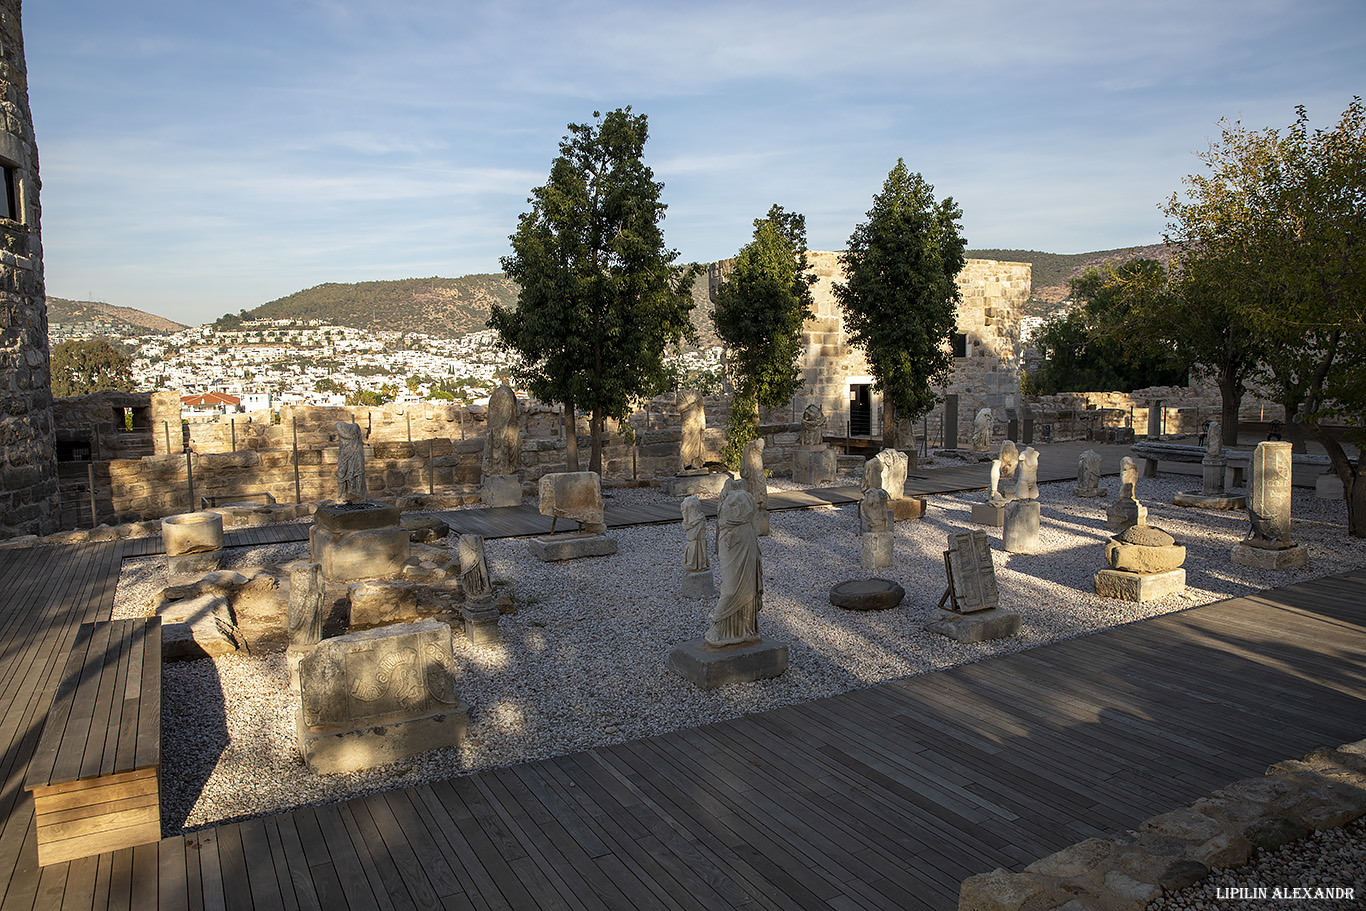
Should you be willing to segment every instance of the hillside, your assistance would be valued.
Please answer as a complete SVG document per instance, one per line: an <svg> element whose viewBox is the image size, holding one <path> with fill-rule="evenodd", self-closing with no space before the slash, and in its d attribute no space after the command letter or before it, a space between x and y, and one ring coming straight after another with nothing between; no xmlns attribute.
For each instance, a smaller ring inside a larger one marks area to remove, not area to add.
<svg viewBox="0 0 1366 911"><path fill-rule="evenodd" d="M968 250L966 256L970 258L1032 263L1032 290L1029 310L1034 314L1043 315L1070 295L1068 281L1095 267L1107 262L1122 262L1138 258L1151 258L1166 263L1169 258L1168 248L1161 244L1150 245L1074 254L1056 254L1039 251L990 249Z"/></svg>
<svg viewBox="0 0 1366 911"><path fill-rule="evenodd" d="M516 286L502 274L475 274L452 279L438 277L344 284L325 283L264 304L244 314L247 318L317 320L364 330L417 332L453 338L484 329L491 305L496 302L508 306L516 304Z"/></svg>
<svg viewBox="0 0 1366 911"><path fill-rule="evenodd" d="M66 325L87 322L103 322L126 325L134 328L128 334L142 334L135 330L143 330L150 333L172 333L186 327L165 318L132 308L88 301L77 301L48 296L47 300L48 322Z"/></svg>

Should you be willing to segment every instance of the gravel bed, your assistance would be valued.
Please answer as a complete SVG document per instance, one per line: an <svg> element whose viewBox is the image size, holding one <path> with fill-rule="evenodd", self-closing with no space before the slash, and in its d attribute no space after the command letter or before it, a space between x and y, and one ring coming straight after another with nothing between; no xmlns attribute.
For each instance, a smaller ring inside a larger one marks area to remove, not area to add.
<svg viewBox="0 0 1366 911"><path fill-rule="evenodd" d="M861 577L856 505L773 512L771 536L760 539L766 589L760 628L766 638L790 642L790 667L783 677L704 692L670 673L665 662L671 646L703 634L710 605L677 597L683 576L681 525L643 526L610 531L620 550L611 557L546 564L529 555L526 539L488 540L486 548L493 580L514 599L518 611L500 620L501 643L472 647L458 632L454 640L461 696L472 706L465 744L369 771L321 777L306 770L295 745L295 707L282 656L237 657L168 664L164 670L163 810L169 832L193 828L636 739L794 703L1010 652L1202 604L1366 565L1366 542L1347 537L1345 504L1296 489L1293 508L1297 538L1309 548L1308 568L1276 573L1234 566L1228 552L1247 530L1245 514L1171 507L1172 494L1193 484L1189 475L1141 479L1138 494L1149 510L1149 523L1167 530L1188 547L1186 592L1143 605L1100 598L1092 593L1092 576L1103 564L1106 499L1071 498L1072 481L1041 485L1042 553L1018 556L1000 551L1000 529L989 528L1003 605L1022 614L1022 634L1009 640L965 646L924 630L945 587L942 556L947 533L971 527L969 510L984 492L932 496L924 519L897 524L893 566L876 574L897 580L908 592L901 607L888 612L847 612L829 605L828 590L838 582ZM158 587L156 560L126 561L115 615L143 613ZM306 544L234 549L230 556L238 569L303 556ZM661 502L656 488L609 490L608 502Z"/></svg>
<svg viewBox="0 0 1366 911"><path fill-rule="evenodd" d="M1150 902L1146 911L1199 911L1232 905L1241 911L1284 911L1288 908L1321 909L1358 909L1366 891L1366 819L1360 819L1341 828L1320 831L1301 841L1286 845L1273 852L1261 852L1246 866L1217 872L1198 884ZM1353 890L1348 895L1338 890L1344 889ZM1293 892L1297 889L1311 890L1307 892Z"/></svg>

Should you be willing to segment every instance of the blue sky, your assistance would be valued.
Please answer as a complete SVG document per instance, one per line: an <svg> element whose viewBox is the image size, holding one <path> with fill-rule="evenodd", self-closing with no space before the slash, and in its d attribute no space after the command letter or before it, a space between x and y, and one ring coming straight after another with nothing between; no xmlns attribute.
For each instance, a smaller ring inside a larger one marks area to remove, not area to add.
<svg viewBox="0 0 1366 911"><path fill-rule="evenodd" d="M665 185L665 240L688 261L732 256L772 202L806 214L811 248L840 250L898 157L961 205L969 247L1079 252L1158 242L1165 222L1157 207L1194 171L1224 116L1254 127L1286 127L1304 103L1315 125L1331 126L1355 94L1366 94L1366 3L1361 0L1150 0L1140 3L967 0L963 2L702 2L667 4L597 1L459 3L416 0L123 0L32 0L24 6L25 51L41 164L46 280L50 295L137 307L186 323L200 323L319 283L496 272L531 188L544 182L566 125L627 104L650 118L646 162Z"/></svg>

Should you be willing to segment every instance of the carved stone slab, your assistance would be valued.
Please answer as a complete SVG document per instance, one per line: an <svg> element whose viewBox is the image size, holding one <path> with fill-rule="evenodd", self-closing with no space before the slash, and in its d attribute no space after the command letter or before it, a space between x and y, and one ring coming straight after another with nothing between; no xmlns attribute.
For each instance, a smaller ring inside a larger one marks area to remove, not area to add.
<svg viewBox="0 0 1366 911"><path fill-rule="evenodd" d="M542 515L571 519L591 527L602 527L604 506L599 475L590 471L552 473L542 476L539 483L539 510Z"/></svg>
<svg viewBox="0 0 1366 911"><path fill-rule="evenodd" d="M965 613L999 608L999 593L989 541L985 531L973 530L949 534L946 556L947 569L958 612Z"/></svg>

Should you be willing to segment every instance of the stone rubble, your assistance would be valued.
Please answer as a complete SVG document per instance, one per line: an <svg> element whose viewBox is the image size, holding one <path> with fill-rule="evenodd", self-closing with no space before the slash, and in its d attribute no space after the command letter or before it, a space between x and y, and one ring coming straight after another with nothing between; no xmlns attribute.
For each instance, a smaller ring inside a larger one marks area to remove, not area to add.
<svg viewBox="0 0 1366 911"><path fill-rule="evenodd" d="M1185 477L1167 475L1144 483L1152 502L1150 522L1176 535L1188 548L1186 592L1144 604L1106 600L1091 593L1095 553L1107 536L1104 500L1073 499L1071 482L1040 485L1043 516L1039 554L1005 556L998 529L989 529L1003 605L1023 615L1019 636L965 645L924 630L944 586L943 552L946 533L970 528L969 511L982 492L933 496L923 520L895 525L894 564L878 574L905 587L906 598L894 611L850 612L829 604L829 592L859 559L856 505L774 512L770 537L760 539L765 579L764 632L791 644L790 665L783 677L704 691L669 673L665 659L672 644L697 636L712 605L680 597L682 526L640 526L607 532L623 544L615 556L547 565L529 556L527 539L489 540L486 553L497 593L511 596L517 611L502 617L502 642L476 647L457 631L454 641L458 691L470 707L469 733L461 747L431 752L384 768L323 777L307 771L294 744L295 697L283 654L243 655L166 665L163 800L170 831L265 814L631 740L796 703L1019 650L1198 605L1366 565L1366 542L1346 537L1344 502L1318 500L1312 491L1295 490L1295 535L1311 552L1310 569L1273 572L1229 565L1229 548L1247 532L1243 515L1166 506ZM126 560L114 617L144 616L166 581L164 559ZM303 558L306 544L225 549L224 567L241 569ZM608 491L609 504L670 503L655 488ZM1037 589L1041 580L1054 593L1051 599L1014 598L1012 593Z"/></svg>

